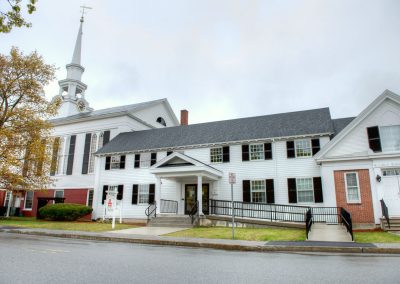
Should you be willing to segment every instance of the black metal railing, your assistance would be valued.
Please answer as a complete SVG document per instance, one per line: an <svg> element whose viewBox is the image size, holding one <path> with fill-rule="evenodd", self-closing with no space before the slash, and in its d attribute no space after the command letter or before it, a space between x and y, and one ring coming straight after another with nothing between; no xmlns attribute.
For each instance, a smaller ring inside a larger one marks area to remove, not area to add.
<svg viewBox="0 0 400 284"><path fill-rule="evenodd" d="M352 241L354 240L353 235L352 220L351 215L348 211L343 208L341 208L340 211L341 222L346 228L349 233L350 233Z"/></svg>
<svg viewBox="0 0 400 284"><path fill-rule="evenodd" d="M178 212L178 201L172 200L161 199L160 202L160 213L172 213L177 214Z"/></svg>
<svg viewBox="0 0 400 284"><path fill-rule="evenodd" d="M198 216L198 209L199 205L197 200L192 207L189 213L189 217L191 218L191 223L193 224L195 220Z"/></svg>
<svg viewBox="0 0 400 284"><path fill-rule="evenodd" d="M156 207L156 203L154 200L154 203L150 204L145 211L146 217L147 215L147 220L149 221L154 217L155 219L157 215L156 213L157 205Z"/></svg>
<svg viewBox="0 0 400 284"><path fill-rule="evenodd" d="M307 240L308 239L309 231L310 233L311 229L313 222L313 217L312 210L313 209L309 208L306 213L305 216L306 235Z"/></svg>
<svg viewBox="0 0 400 284"><path fill-rule="evenodd" d="M305 222L305 214L309 208L305 206L281 205L277 204L257 203L250 203L246 202L234 201L234 204L233 204L235 216L245 218L249 218L264 219L272 221L304 222ZM210 214L219 215L223 215L232 216L232 202L225 200L216 200L210 199Z"/></svg>
<svg viewBox="0 0 400 284"><path fill-rule="evenodd" d="M385 203L383 199L380 200L382 212L383 218L384 216L387 223L390 230L390 220L389 215L388 208Z"/></svg>
<svg viewBox="0 0 400 284"><path fill-rule="evenodd" d="M312 215L313 223L322 223L339 224L340 208L341 207L310 207L312 211Z"/></svg>

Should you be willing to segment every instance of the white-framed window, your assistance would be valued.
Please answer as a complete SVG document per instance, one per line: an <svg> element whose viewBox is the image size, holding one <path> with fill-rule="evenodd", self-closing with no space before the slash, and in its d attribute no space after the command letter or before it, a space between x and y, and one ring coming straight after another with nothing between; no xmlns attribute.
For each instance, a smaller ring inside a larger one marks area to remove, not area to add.
<svg viewBox="0 0 400 284"><path fill-rule="evenodd" d="M59 145L57 156L57 167L56 174L60 175L63 173L64 155L63 156L65 144L65 138L60 136Z"/></svg>
<svg viewBox="0 0 400 284"><path fill-rule="evenodd" d="M314 200L313 179L311 178L298 178L296 179L297 199L298 203L310 203L314 202Z"/></svg>
<svg viewBox="0 0 400 284"><path fill-rule="evenodd" d="M149 153L141 153L140 156L140 168L146 168L150 167L151 163L151 153L147 152Z"/></svg>
<svg viewBox="0 0 400 284"><path fill-rule="evenodd" d="M265 180L252 180L251 183L251 202L258 203L266 203L266 195Z"/></svg>
<svg viewBox="0 0 400 284"><path fill-rule="evenodd" d="M4 207L7 208L8 208L8 205L10 201L12 195L12 191L6 191L6 193L4 203Z"/></svg>
<svg viewBox="0 0 400 284"><path fill-rule="evenodd" d="M347 202L350 203L357 203L361 202L360 195L360 191L358 177L358 173L356 172L347 172L349 173L345 173L345 180L346 192Z"/></svg>
<svg viewBox="0 0 400 284"><path fill-rule="evenodd" d="M71 136L68 136L65 140L64 146L63 165L61 174L65 175L67 171L68 161L69 148Z"/></svg>
<svg viewBox="0 0 400 284"><path fill-rule="evenodd" d="M384 152L399 151L400 151L400 125L395 125L391 126L383 126L379 127L379 131L381 139L382 149Z"/></svg>
<svg viewBox="0 0 400 284"><path fill-rule="evenodd" d="M251 161L256 160L264 160L264 144L251 144L249 145L250 159Z"/></svg>
<svg viewBox="0 0 400 284"><path fill-rule="evenodd" d="M149 202L149 184L139 184L138 189L138 204L148 204Z"/></svg>
<svg viewBox="0 0 400 284"><path fill-rule="evenodd" d="M217 147L215 148L211 148L210 151L210 159L211 163L222 163L223 161L223 148L221 147Z"/></svg>
<svg viewBox="0 0 400 284"><path fill-rule="evenodd" d="M117 155L113 156L111 156L111 161L110 168L113 169L120 169L120 162L121 156Z"/></svg>
<svg viewBox="0 0 400 284"><path fill-rule="evenodd" d="M32 210L33 206L33 202L34 192L32 191L27 191L25 195L25 199L24 208L26 210Z"/></svg>
<svg viewBox="0 0 400 284"><path fill-rule="evenodd" d="M383 169L382 172L383 176L400 176L400 168L392 168L388 169Z"/></svg>
<svg viewBox="0 0 400 284"><path fill-rule="evenodd" d="M98 141L98 137L96 133L93 133L91 136L90 148L89 155L88 172L89 173L93 173L94 171L94 166L95 158L94 154L97 150Z"/></svg>
<svg viewBox="0 0 400 284"><path fill-rule="evenodd" d="M311 157L312 155L311 139L302 139L300 140L295 140L295 147L296 157Z"/></svg>
<svg viewBox="0 0 400 284"><path fill-rule="evenodd" d="M93 201L94 191L93 189L89 189L87 195L87 206L92 207L93 205Z"/></svg>
<svg viewBox="0 0 400 284"><path fill-rule="evenodd" d="M54 195L55 198L63 198L64 196L64 190L55 190Z"/></svg>

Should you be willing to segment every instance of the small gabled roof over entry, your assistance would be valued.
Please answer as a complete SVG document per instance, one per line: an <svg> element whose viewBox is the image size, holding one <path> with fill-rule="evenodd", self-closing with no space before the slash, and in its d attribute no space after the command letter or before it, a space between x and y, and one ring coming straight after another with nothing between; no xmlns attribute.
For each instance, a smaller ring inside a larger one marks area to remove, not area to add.
<svg viewBox="0 0 400 284"><path fill-rule="evenodd" d="M150 168L150 172L156 175L156 176L168 178L169 177L183 177L188 176L201 175L209 178L215 180L219 179L223 174L221 171L214 168L191 157L184 154L177 152L175 152L170 155L156 163Z"/></svg>

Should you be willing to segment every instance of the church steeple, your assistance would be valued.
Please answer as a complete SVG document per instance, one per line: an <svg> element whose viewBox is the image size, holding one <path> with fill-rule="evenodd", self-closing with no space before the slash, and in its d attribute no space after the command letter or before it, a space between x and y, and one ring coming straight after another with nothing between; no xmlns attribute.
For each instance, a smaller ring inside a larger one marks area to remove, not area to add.
<svg viewBox="0 0 400 284"><path fill-rule="evenodd" d="M83 13L82 15L79 28L71 63L66 65L67 74L67 78L59 81L59 94L56 99L60 99L62 103L59 112L58 117L63 117L73 115L82 112L92 111L88 103L85 99L85 92L88 86L82 82L82 76L85 69L81 64L81 58L82 38L83 32L82 32L84 20Z"/></svg>

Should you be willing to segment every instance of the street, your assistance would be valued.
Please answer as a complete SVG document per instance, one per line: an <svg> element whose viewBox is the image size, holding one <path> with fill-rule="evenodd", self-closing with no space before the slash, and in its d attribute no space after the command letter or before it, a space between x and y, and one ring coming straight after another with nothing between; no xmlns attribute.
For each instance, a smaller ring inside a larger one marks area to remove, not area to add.
<svg viewBox="0 0 400 284"><path fill-rule="evenodd" d="M289 254L281 253L261 253L229 251L161 246L140 245L136 244L89 241L0 233L0 283L148 283L288 283L394 283L400 280L400 256L322 255Z"/></svg>

